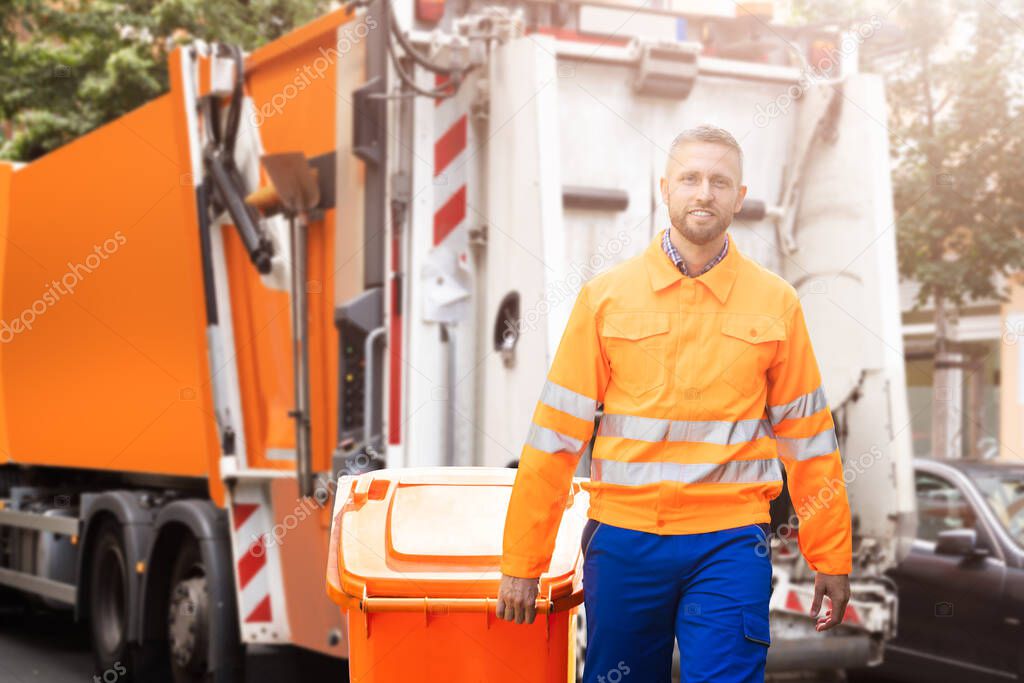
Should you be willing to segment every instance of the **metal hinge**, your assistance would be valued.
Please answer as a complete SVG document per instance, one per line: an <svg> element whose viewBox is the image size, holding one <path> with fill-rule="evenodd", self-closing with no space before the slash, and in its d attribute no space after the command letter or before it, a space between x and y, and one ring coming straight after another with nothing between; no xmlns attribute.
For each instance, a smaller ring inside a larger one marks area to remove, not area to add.
<svg viewBox="0 0 1024 683"><path fill-rule="evenodd" d="M469 229L468 236L468 242L470 247L482 247L486 246L488 238L487 232L488 230L487 224L482 224L480 227Z"/></svg>

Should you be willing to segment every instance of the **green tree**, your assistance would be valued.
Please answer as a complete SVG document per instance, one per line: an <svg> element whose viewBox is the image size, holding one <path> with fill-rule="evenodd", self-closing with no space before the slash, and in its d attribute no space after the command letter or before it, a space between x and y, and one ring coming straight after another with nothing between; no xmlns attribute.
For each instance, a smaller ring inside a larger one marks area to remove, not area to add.
<svg viewBox="0 0 1024 683"><path fill-rule="evenodd" d="M167 55L176 45L196 39L236 44L249 51L315 18L329 9L326 0L75 0L47 2L35 0L0 0L0 122L7 122L8 137L0 147L0 157L28 162L160 95L168 89Z"/></svg>
<svg viewBox="0 0 1024 683"><path fill-rule="evenodd" d="M989 2L956 2L945 8L917 0L905 9L927 19L906 23L911 46L901 77L893 79L894 117L901 122L901 157L895 180L900 272L921 284L915 308L932 299L935 311L936 392L959 392L947 364L959 362L948 340L948 325L968 302L989 298L1007 300L1009 275L1024 270L1024 195L1019 191L1024 178L1018 157L1024 137L1019 90L1012 79L1021 56L1019 24ZM953 401L933 400L933 450L938 457L960 458L959 413ZM980 425L980 404L968 407L969 421Z"/></svg>
<svg viewBox="0 0 1024 683"><path fill-rule="evenodd" d="M912 46L898 76L891 79L893 121L898 128L900 150L895 183L901 272L921 284L918 306L933 298L937 308L949 306L953 314L970 301L985 298L1005 299L1006 292L997 285L997 278L1024 269L1024 241L1020 240L1024 217L1024 196L1019 192L1024 176L1017 153L1024 138L1020 93L1012 78L1021 57L1019 25L989 2L959 2L941 13L941 5L916 0L906 3L908 40Z"/></svg>
<svg viewBox="0 0 1024 683"><path fill-rule="evenodd" d="M1020 84L1024 18L1007 14L1010 5L982 0L907 0L897 5L886 2L857 2L865 16L872 9L901 36L895 45L865 43L861 52L867 68L884 74L890 107L889 127L894 161L893 180L900 275L921 285L914 303L915 310L932 301L935 311L936 389L952 388L945 362L953 361L947 327L968 303L985 299L1007 300L1011 276L1024 270L1024 169L1019 160L1024 148L1024 120ZM933 401L933 448L937 456L959 457L958 439L954 439L958 420L949 401ZM799 0L798 7L807 17L853 23L855 16L839 14L834 0Z"/></svg>

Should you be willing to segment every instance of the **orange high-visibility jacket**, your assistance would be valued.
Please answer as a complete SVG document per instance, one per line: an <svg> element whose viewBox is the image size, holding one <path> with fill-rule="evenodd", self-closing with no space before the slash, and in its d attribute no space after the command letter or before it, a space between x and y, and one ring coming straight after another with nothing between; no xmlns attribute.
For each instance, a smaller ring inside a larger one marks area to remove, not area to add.
<svg viewBox="0 0 1024 683"><path fill-rule="evenodd" d="M587 281L578 295L536 407L521 456L506 519L501 568L506 575L533 578L548 570L574 471L592 435L598 403L604 407L592 453L591 479L582 486L590 493L589 517L604 523L657 534L699 533L770 521L769 502L782 491L782 466L799 520L798 546L812 569L828 574L849 574L852 563L851 518L834 424L796 290L788 282L741 254L731 233L726 258L696 279L683 276L662 249L660 230L644 251Z"/></svg>

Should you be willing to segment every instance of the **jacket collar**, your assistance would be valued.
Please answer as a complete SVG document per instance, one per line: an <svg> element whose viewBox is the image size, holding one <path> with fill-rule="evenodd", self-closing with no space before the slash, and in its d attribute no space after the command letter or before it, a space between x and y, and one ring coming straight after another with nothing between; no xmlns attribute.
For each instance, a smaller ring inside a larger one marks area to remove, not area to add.
<svg viewBox="0 0 1024 683"><path fill-rule="evenodd" d="M708 271L694 278L708 287L721 304L725 303L735 281L742 258L733 235L728 232L729 246L725 257ZM680 280L685 276L676 267L660 245L664 230L659 230L644 252L644 261L652 289L658 291Z"/></svg>

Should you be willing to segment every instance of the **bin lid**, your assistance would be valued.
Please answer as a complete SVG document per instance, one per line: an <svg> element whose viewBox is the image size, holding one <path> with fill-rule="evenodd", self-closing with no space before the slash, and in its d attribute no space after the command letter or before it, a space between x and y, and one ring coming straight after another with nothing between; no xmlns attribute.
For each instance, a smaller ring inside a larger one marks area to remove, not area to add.
<svg viewBox="0 0 1024 683"><path fill-rule="evenodd" d="M340 477L334 508L328 576L328 593L343 593L351 597L460 598L495 598L500 580L500 567L505 516L517 470L505 468L463 467L382 469L353 477ZM555 599L569 595L582 582L580 540L587 518L588 496L574 480L556 540L550 570L541 576L539 596Z"/></svg>

